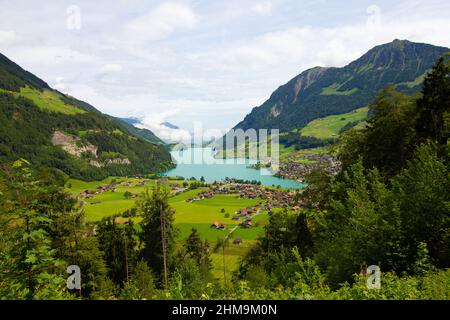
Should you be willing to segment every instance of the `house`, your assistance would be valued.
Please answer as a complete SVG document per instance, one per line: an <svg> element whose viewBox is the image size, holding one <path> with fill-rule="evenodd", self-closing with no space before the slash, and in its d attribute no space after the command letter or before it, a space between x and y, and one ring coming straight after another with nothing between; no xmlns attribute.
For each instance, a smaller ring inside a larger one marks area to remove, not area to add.
<svg viewBox="0 0 450 320"><path fill-rule="evenodd" d="M226 228L225 224L218 222L214 222L210 227L214 229L221 230L225 230Z"/></svg>
<svg viewBox="0 0 450 320"><path fill-rule="evenodd" d="M235 216L233 216L232 220L236 221L240 219L241 218L237 215Z"/></svg>
<svg viewBox="0 0 450 320"><path fill-rule="evenodd" d="M238 237L236 237L233 242L233 244L238 245L242 244L242 239Z"/></svg>
<svg viewBox="0 0 450 320"><path fill-rule="evenodd" d="M253 221L251 219L247 219L241 223L240 226L244 228L251 228L253 225Z"/></svg>

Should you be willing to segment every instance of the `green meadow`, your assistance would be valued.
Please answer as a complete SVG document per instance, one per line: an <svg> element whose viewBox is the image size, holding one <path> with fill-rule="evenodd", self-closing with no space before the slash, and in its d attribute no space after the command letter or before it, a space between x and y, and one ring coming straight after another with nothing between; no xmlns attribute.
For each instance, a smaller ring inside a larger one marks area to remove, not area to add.
<svg viewBox="0 0 450 320"><path fill-rule="evenodd" d="M193 198L200 192L206 190L204 187L199 189L187 191L179 195L171 197L169 201L170 206L175 210L175 225L179 231L178 238L185 239L190 233L192 228L196 228L201 236L206 240L211 241L215 241L220 237L226 236L231 229L240 223L237 221L233 221L232 218L237 210L256 205L261 199L240 199L233 195L215 195L213 198L189 203L185 201L189 198ZM130 179L116 178L116 182L127 181L131 181L133 185L129 186L118 185L115 192L108 191L102 194L96 195L91 199L84 199L84 211L89 222L94 222L106 217L122 213L127 210L135 206L136 199L125 199L125 192L130 192L134 194L140 194L155 184L155 180L149 180L147 184L143 186L137 187L138 179ZM257 226L249 229L244 229L238 228L233 235L241 237L244 240L255 240L263 231L263 227L267 220L267 213L262 211L260 215L255 217L254 221ZM77 195L84 190L88 189L93 190L102 185L109 184L114 178L110 177L102 181L88 182L72 179L67 182L66 187L71 193ZM225 231L211 229L210 227L213 222L217 222L224 223L227 227ZM183 181L174 181L169 182L181 184ZM225 215L230 215L226 219ZM223 208L225 212L221 212Z"/></svg>
<svg viewBox="0 0 450 320"><path fill-rule="evenodd" d="M175 211L175 227L177 231L177 238L180 243L187 238L194 227L203 239L208 241L212 249L219 238L225 238L241 221L233 221L232 218L237 210L256 205L262 199L240 199L235 195L216 195L212 198L189 203L185 200L189 198L193 198L207 188L192 189L169 199L169 204ZM102 194L96 195L91 199L84 199L84 211L89 222L98 221L105 217L121 213L135 206L136 199L125 199L124 193L128 191L134 194L140 194L155 184L155 180L149 180L147 184L139 187L134 186L139 182L139 179L131 179L110 177L101 181L87 182L71 179L66 184L66 189L75 195L87 189L94 190L99 186L111 183L114 178L116 182L131 181L131 186L118 185L115 192L107 191ZM227 270L229 274L237 268L239 259L246 253L264 231L264 226L268 221L268 213L262 210L259 215L253 218L255 226L248 229L238 227L229 237L229 243L225 250ZM211 258L213 262L213 275L218 279L223 279L223 260L222 249L212 253ZM210 227L214 221L226 224L226 230L217 230ZM232 244L236 236L241 239L242 244ZM170 184L176 183L180 184L184 181L176 180L169 180ZM139 217L133 220L139 222Z"/></svg>
<svg viewBox="0 0 450 320"><path fill-rule="evenodd" d="M305 127L301 131L301 136L308 136L317 138L322 139L334 138L338 137L342 128L349 123L354 122L361 122L367 118L368 111L368 107L364 107L345 114L335 115L330 116L312 121Z"/></svg>
<svg viewBox="0 0 450 320"><path fill-rule="evenodd" d="M69 115L74 115L78 114L85 113L85 111L74 106L64 103L61 99L60 94L55 91L48 90L44 90L40 91L36 89L28 87L21 87L19 92L8 91L0 88L0 92L6 92L14 94L16 96L20 96L28 99L32 101L38 107L43 110L47 110L53 112L57 112Z"/></svg>

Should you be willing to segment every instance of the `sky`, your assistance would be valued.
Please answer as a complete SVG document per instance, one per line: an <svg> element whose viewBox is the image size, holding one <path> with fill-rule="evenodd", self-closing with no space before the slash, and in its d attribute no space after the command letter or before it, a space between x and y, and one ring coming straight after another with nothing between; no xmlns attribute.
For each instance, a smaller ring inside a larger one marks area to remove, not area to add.
<svg viewBox="0 0 450 320"><path fill-rule="evenodd" d="M450 1L426 0L377 1L291 0L188 0L183 1L115 0L39 0L0 0L0 52L59 90L91 104L101 111L114 116L142 118L142 126L152 130L164 139L181 139L200 122L203 129L227 130L237 124L256 106L261 105L278 87L305 70L317 66L343 66L358 58L374 46L397 39L403 39L450 47ZM165 120L181 128L173 130L160 125Z"/></svg>

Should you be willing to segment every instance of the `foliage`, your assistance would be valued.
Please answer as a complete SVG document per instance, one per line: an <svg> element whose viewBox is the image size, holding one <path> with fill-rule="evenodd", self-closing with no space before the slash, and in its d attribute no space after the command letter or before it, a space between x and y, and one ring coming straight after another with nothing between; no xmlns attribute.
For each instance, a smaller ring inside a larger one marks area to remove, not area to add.
<svg viewBox="0 0 450 320"><path fill-rule="evenodd" d="M169 259L173 250L174 246L175 231L173 227L173 214L168 203L169 192L166 186L158 183L152 189L151 194L148 189L142 196L143 198L137 202L138 210L143 219L141 224L142 230L140 237L143 244L141 255L144 261L148 263L153 272L161 279L163 278L164 268L164 255L166 255L166 261L169 265Z"/></svg>

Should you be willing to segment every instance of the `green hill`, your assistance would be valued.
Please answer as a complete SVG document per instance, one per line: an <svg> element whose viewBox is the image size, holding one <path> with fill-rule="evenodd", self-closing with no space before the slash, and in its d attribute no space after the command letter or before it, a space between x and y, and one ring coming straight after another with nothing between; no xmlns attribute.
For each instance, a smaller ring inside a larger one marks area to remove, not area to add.
<svg viewBox="0 0 450 320"><path fill-rule="evenodd" d="M235 129L240 128L246 130L251 128L258 129L278 128L285 132L304 127L313 120L331 115L343 114L368 105L379 91L390 83L394 83L398 89L410 94L420 91L425 74L429 71L437 59L449 51L450 49L426 44L395 40L393 42L375 47L360 58L346 66L341 68L326 68L318 67L307 70L276 90L264 104L253 109L251 113L247 115L243 121L236 125Z"/></svg>
<svg viewBox="0 0 450 320"><path fill-rule="evenodd" d="M102 179L110 175L120 176L153 173L172 167L170 152L151 131L139 129L112 117L101 113L92 106L86 103L52 89L43 81L0 54L0 163L9 163L19 158L24 158L31 162L35 168L49 172L58 177L70 176L74 178L89 180Z"/></svg>
<svg viewBox="0 0 450 320"><path fill-rule="evenodd" d="M345 114L329 116L327 117L314 120L309 123L300 131L302 136L308 137L312 137L320 139L325 139L336 138L347 128L358 125L364 121L367 118L369 109L368 107L364 107Z"/></svg>

